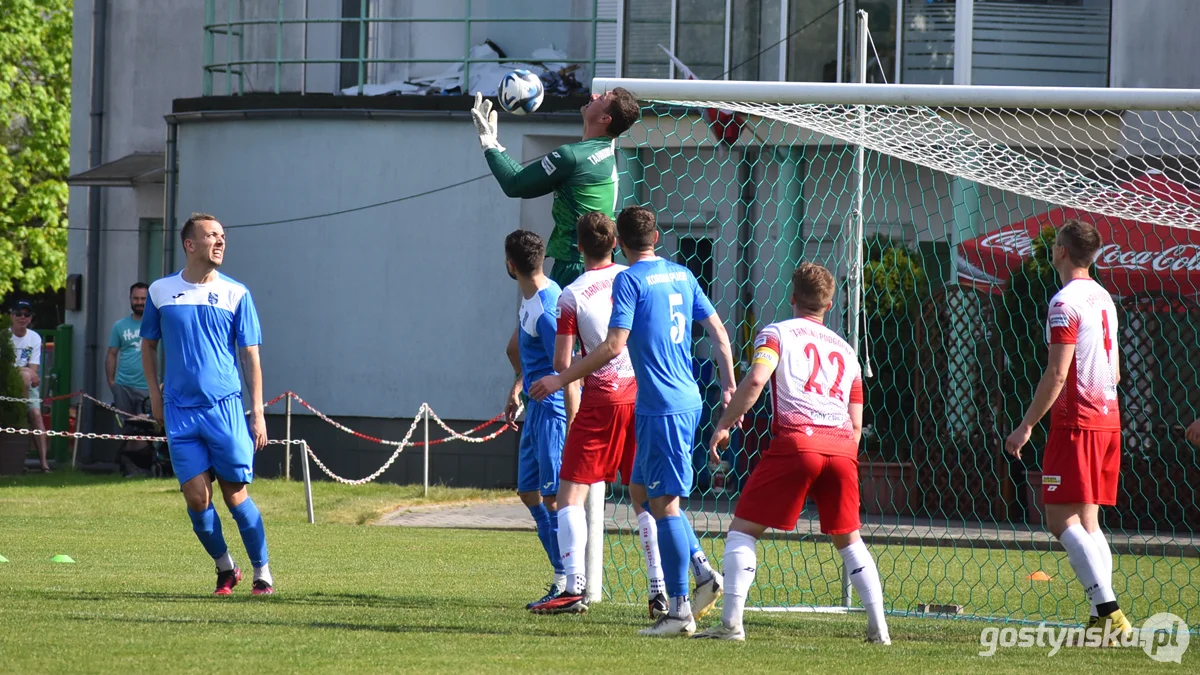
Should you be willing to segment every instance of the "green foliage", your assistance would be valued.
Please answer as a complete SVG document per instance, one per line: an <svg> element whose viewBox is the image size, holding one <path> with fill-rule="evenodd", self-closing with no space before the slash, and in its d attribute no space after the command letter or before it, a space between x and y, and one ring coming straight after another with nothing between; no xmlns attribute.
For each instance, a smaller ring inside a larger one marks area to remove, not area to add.
<svg viewBox="0 0 1200 675"><path fill-rule="evenodd" d="M0 0L0 295L8 295L17 281L26 293L63 288L66 272L67 214L71 96L72 4L69 0Z"/></svg>
<svg viewBox="0 0 1200 675"><path fill-rule="evenodd" d="M15 364L16 354L11 341L11 321L8 315L1 315L0 320L0 395L19 398L24 396L24 384L22 376ZM26 404L20 402L0 401L0 426L18 428L23 428L27 426Z"/></svg>
<svg viewBox="0 0 1200 675"><path fill-rule="evenodd" d="M1051 262L1051 248L1058 232L1052 227L1046 227L1033 241L1033 252L1011 276L1005 290L998 317L998 325L1006 328L1001 334L1003 350L1007 357L1006 379L1010 386L1005 387L1004 410L1007 421L1006 434L1019 424L1045 369L1048 355L1044 324L1050 300L1060 287L1058 276ZM1047 432L1048 416L1033 430L1027 461L1036 466Z"/></svg>
<svg viewBox="0 0 1200 675"><path fill-rule="evenodd" d="M877 235L864 242L864 308L867 318L866 338L874 377L864 378L864 441L867 456L876 461L908 461L911 456L911 442L908 432L912 414L912 379L917 359L917 342L915 332L922 299L928 297L928 284L926 274L916 253L899 242Z"/></svg>

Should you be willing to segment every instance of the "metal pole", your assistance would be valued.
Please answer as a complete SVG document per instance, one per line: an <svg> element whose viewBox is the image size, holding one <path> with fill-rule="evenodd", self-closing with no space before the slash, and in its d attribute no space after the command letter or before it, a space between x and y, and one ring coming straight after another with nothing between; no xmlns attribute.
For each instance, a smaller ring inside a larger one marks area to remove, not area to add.
<svg viewBox="0 0 1200 675"><path fill-rule="evenodd" d="M603 481L590 485L584 505L587 522L587 535L585 551L585 574L587 581L585 593L589 603L601 602L603 594L603 559L605 528L605 492L606 486Z"/></svg>
<svg viewBox="0 0 1200 675"><path fill-rule="evenodd" d="M286 442L285 449L285 480L290 482L291 458L291 445L292 435L291 431L292 413L292 399L289 391L285 403L285 438Z"/></svg>
<svg viewBox="0 0 1200 675"><path fill-rule="evenodd" d="M308 56L307 47L309 25L308 21L309 15L309 0L304 0L303 7L303 17L304 21L303 25L302 42L302 60L300 78L300 91L301 95L306 94L307 56Z"/></svg>
<svg viewBox="0 0 1200 675"><path fill-rule="evenodd" d="M421 407L421 412L425 414L425 477L424 481L425 485L425 497L430 496L430 406L427 404Z"/></svg>
<svg viewBox="0 0 1200 675"><path fill-rule="evenodd" d="M309 524L315 524L311 482L309 466L309 455L307 441L301 441L301 447L303 456L302 469L305 491L307 514Z"/></svg>
<svg viewBox="0 0 1200 675"><path fill-rule="evenodd" d="M788 64L790 4L788 0L780 0L780 41L778 59L778 64L779 74L777 79L782 82L788 80L788 75L787 70Z"/></svg>
<svg viewBox="0 0 1200 675"><path fill-rule="evenodd" d="M861 323L862 267L864 227L864 200L865 147L858 145L855 152L855 204L853 216L853 237L850 242L853 249L850 257L849 284L849 310L847 335L850 343L857 353L859 349L859 331ZM859 9L857 19L856 81L861 84L866 82L868 38L867 28L868 12ZM860 121L865 124L866 107L858 106L858 113Z"/></svg>
<svg viewBox="0 0 1200 675"><path fill-rule="evenodd" d="M852 277L853 282L851 287L849 327L850 343L857 353L859 349L859 334L862 286L863 245L864 229L864 193L865 149L860 145L856 148L855 167L855 229ZM856 80L859 84L866 83L867 69L868 37L868 13L864 10L858 10ZM852 587L849 568L843 562L842 579L842 605L847 608L852 607ZM859 105L858 112L860 121L865 124L865 107Z"/></svg>
<svg viewBox="0 0 1200 675"><path fill-rule="evenodd" d="M970 85L972 80L973 42L973 18L974 0L956 0L954 38L954 59L953 82L957 85Z"/></svg>

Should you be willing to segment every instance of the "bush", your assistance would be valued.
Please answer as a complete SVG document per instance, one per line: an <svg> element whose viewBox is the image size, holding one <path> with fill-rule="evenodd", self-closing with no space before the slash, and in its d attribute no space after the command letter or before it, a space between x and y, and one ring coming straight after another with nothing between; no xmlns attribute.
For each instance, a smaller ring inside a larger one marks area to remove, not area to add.
<svg viewBox="0 0 1200 675"><path fill-rule="evenodd" d="M15 365L16 355L11 340L11 320L6 314L0 317L0 395L17 398L25 396L23 378ZM0 427L25 428L27 424L26 403L10 401L0 401Z"/></svg>
<svg viewBox="0 0 1200 675"><path fill-rule="evenodd" d="M913 408L911 403L913 395L912 383L917 357L916 327L922 302L929 295L927 278L917 254L900 243L879 235L865 241L864 282L864 311L868 320L864 336L874 373L874 377L864 379L864 451L871 460L904 462L910 460L913 440L908 437Z"/></svg>

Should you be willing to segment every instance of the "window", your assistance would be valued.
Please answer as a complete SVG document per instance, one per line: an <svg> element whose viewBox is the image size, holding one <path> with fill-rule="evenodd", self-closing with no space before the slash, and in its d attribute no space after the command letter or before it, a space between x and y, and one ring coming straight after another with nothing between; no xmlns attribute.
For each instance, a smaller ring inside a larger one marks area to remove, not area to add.
<svg viewBox="0 0 1200 675"><path fill-rule="evenodd" d="M714 247L712 239L707 237L681 236L678 240L678 249L676 261L689 269L697 279L699 285L705 295L711 298L711 292L713 284Z"/></svg>
<svg viewBox="0 0 1200 675"><path fill-rule="evenodd" d="M137 281L149 283L163 276L163 219L149 218L144 218L139 220L138 276Z"/></svg>

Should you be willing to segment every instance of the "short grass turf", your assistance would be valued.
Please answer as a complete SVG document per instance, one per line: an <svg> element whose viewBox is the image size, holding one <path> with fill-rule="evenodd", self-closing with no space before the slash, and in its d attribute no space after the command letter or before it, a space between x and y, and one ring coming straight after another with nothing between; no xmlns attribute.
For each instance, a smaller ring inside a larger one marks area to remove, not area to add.
<svg viewBox="0 0 1200 675"><path fill-rule="evenodd" d="M523 609L547 581L545 556L531 533L374 527L360 524L391 508L425 504L419 487L373 485L355 488L323 483L315 485L318 525L306 524L300 485L260 480L251 489L266 521L278 594L254 599L245 584L230 598L212 598L213 570L192 533L176 485L167 479L126 481L61 473L0 480L0 553L11 561L0 565L0 671L7 672L324 672L814 672L1009 672L1049 667L1061 672L1195 671L1200 663L1192 649L1181 665L1152 663L1141 650L1068 649L1048 660L1046 648L1002 650L993 657L979 657L982 622L893 617L891 648L863 644L863 616L748 614L746 645L638 638L635 632L646 624L643 604L602 603L584 617L536 617ZM501 493L438 488L428 501L492 500L508 496ZM236 530L223 507L219 507L234 557L245 562ZM55 554L70 554L76 564L50 563Z"/></svg>

